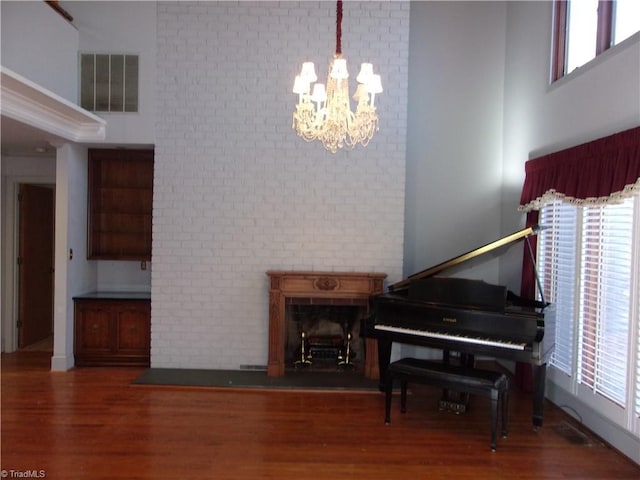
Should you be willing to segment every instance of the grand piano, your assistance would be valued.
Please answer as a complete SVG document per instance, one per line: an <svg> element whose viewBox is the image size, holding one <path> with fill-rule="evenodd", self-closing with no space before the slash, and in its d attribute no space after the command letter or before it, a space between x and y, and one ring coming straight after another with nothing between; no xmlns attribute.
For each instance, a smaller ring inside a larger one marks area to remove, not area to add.
<svg viewBox="0 0 640 480"><path fill-rule="evenodd" d="M441 349L447 362L451 353L457 353L466 363L477 355L529 363L533 370L533 427L542 426L545 391L546 366L555 345L555 311L552 304L515 295L504 286L495 285L478 280L439 275L448 270L453 272L489 253L495 255L523 239L533 257L529 239L538 232L539 227L529 227L415 274L388 287L388 292L372 297L372 313L363 326L363 336L377 339L379 369L382 386L390 361L393 342Z"/></svg>

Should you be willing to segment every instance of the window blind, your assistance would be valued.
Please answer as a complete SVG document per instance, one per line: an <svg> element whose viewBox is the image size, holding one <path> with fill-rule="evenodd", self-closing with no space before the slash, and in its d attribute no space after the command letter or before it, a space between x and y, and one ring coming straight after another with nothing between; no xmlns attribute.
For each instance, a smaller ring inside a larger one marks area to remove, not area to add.
<svg viewBox="0 0 640 480"><path fill-rule="evenodd" d="M571 391L584 402L607 418L640 436L640 194L614 204L581 206L557 200L544 205L539 212L539 224L545 228L538 233L538 271L546 299L554 303L557 311L556 322L556 344L550 363L554 372L564 374L554 378L556 384Z"/></svg>
<svg viewBox="0 0 640 480"><path fill-rule="evenodd" d="M583 220L581 250L580 342L580 359L578 371L579 381L590 389L622 406L626 404L626 386L628 362L628 345L631 305L631 287L633 224L633 198L616 205L583 207Z"/></svg>
<svg viewBox="0 0 640 480"><path fill-rule="evenodd" d="M574 322L576 307L576 281L577 251L576 238L578 234L578 207L556 200L543 208L540 212L539 222L544 228L539 235L538 265L544 291L545 298L556 305L556 318L563 320L556 323L556 345L550 363L571 377L574 360Z"/></svg>

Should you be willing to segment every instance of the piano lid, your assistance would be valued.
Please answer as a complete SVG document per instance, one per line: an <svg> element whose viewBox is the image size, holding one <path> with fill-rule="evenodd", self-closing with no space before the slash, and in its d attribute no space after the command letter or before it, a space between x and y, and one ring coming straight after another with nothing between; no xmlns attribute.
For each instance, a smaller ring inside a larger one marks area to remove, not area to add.
<svg viewBox="0 0 640 480"><path fill-rule="evenodd" d="M537 233L542 228L536 225L532 227L528 227L461 255L457 256L430 268L423 270L412 275L403 280L388 286L389 291L397 290L407 286L413 281L433 276L445 270L497 249L514 243Z"/></svg>

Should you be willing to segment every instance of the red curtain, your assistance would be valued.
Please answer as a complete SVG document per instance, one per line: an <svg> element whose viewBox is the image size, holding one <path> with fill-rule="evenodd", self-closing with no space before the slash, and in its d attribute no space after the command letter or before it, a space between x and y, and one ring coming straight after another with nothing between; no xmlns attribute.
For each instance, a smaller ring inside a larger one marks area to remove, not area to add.
<svg viewBox="0 0 640 480"><path fill-rule="evenodd" d="M520 209L527 212L527 226L535 225L538 220L538 209L552 198L563 198L578 203L585 203L608 200L635 188L640 190L640 126L616 134L530 160L525 165L526 176L521 196ZM533 262L526 247L523 258L521 295L527 298L534 298L536 285ZM531 364L517 363L515 379L518 387L525 391L531 391L533 380ZM536 245L531 242L534 253Z"/></svg>
<svg viewBox="0 0 640 480"><path fill-rule="evenodd" d="M621 193L640 181L640 126L616 134L530 160L525 165L526 176L520 200L520 209L526 211L539 208L544 202L544 196L550 194L556 197L562 197L577 201L584 200L606 199L613 195Z"/></svg>

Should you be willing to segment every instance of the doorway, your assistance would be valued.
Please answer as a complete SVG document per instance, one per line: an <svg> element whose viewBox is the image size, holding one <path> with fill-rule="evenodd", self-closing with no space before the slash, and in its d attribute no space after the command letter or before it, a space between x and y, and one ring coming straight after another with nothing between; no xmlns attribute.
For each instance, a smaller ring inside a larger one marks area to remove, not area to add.
<svg viewBox="0 0 640 480"><path fill-rule="evenodd" d="M54 187L50 185L20 184L19 188L18 269L18 318L17 322L18 340L18 350L39 350L52 351L54 286L54 223L55 210L54 199Z"/></svg>

